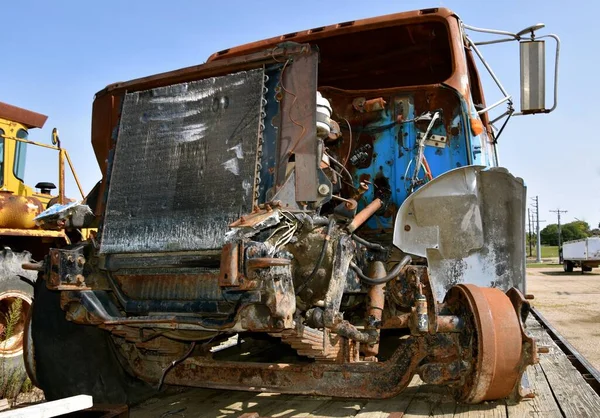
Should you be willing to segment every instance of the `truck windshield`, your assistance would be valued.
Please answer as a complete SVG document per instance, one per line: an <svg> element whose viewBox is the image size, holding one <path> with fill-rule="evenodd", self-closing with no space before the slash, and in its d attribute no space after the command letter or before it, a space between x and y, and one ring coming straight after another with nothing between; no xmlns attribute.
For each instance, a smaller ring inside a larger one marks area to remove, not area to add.
<svg viewBox="0 0 600 418"><path fill-rule="evenodd" d="M15 154L13 172L16 178L23 182L24 182L25 163L26 159L27 144L22 142L17 141L15 148ZM17 138L24 139L28 139L28 133L25 129L20 129L17 133Z"/></svg>
<svg viewBox="0 0 600 418"><path fill-rule="evenodd" d="M449 32L445 23L436 21L380 28L358 33L333 36L315 42L319 48L322 61L319 68L319 85L348 89L372 89L423 85L441 83L448 79L453 71L453 60Z"/></svg>

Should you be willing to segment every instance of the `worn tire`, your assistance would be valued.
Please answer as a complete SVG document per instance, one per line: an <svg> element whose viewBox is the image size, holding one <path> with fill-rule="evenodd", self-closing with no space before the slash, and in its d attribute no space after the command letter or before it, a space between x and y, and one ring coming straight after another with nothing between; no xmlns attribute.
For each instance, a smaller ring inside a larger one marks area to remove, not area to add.
<svg viewBox="0 0 600 418"><path fill-rule="evenodd" d="M59 306L60 293L47 289L45 280L40 279L36 284L32 314L32 324L31 329L35 362L35 376L48 401L81 394L91 395L95 403L119 404L123 403L132 404L151 396L156 390L127 374L118 359L112 342L108 333L94 326L75 324L66 320L65 313Z"/></svg>
<svg viewBox="0 0 600 418"><path fill-rule="evenodd" d="M571 262L567 261L563 261L563 268L565 272L573 272L573 264Z"/></svg>
<svg viewBox="0 0 600 418"><path fill-rule="evenodd" d="M30 308L33 296L33 284L36 276L35 272L26 271L21 268L22 263L31 262L31 254L27 252L13 252L10 248L6 247L0 251L0 326L1 330L0 359L0 381L3 385L8 384L11 390L19 390L26 378L26 374L23 359L23 345L25 320ZM11 319L17 322L13 324L13 331L7 331L7 323L10 309L16 300L20 300L22 307L19 314Z"/></svg>

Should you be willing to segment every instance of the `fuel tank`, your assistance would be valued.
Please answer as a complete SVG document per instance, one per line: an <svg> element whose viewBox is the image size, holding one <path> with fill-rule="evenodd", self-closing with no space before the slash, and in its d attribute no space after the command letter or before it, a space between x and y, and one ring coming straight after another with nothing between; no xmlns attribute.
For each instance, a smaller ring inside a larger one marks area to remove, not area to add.
<svg viewBox="0 0 600 418"><path fill-rule="evenodd" d="M19 196L7 191L0 191L0 228L31 229L35 227L34 217L43 211L43 206L39 199L32 197Z"/></svg>

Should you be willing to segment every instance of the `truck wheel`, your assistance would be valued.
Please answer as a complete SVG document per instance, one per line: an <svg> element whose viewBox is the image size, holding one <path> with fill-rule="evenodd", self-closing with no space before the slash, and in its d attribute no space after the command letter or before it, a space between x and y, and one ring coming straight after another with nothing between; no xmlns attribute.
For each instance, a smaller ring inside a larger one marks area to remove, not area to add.
<svg viewBox="0 0 600 418"><path fill-rule="evenodd" d="M60 293L47 289L45 280L41 279L36 283L34 301L32 306L31 329L33 355L35 360L35 375L32 381L37 381L48 401L81 394L91 395L95 403L107 403L112 404L125 403L129 404L141 401L156 392L151 387L126 373L118 359L108 333L94 326L76 324L66 320L65 313L60 306Z"/></svg>
<svg viewBox="0 0 600 418"><path fill-rule="evenodd" d="M25 323L32 303L33 291L33 281L35 281L35 272L24 271L21 266L24 262L31 262L31 255L27 252L14 252L9 248L4 248L0 253L0 383L8 390L18 392L26 378L26 374L23 359L23 347ZM12 396L9 392L4 396ZM34 280L30 281L32 275Z"/></svg>
<svg viewBox="0 0 600 418"><path fill-rule="evenodd" d="M583 265L582 268L582 272L591 272L593 268L590 266Z"/></svg>
<svg viewBox="0 0 600 418"><path fill-rule="evenodd" d="M563 268L565 272L573 272L573 264L569 261L565 261L567 260L563 261Z"/></svg>

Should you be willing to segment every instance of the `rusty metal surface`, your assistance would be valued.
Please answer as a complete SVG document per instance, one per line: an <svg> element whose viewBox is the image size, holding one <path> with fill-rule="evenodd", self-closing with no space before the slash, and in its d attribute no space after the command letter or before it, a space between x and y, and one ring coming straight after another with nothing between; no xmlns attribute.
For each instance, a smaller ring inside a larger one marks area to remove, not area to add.
<svg viewBox="0 0 600 418"><path fill-rule="evenodd" d="M314 51L309 54L302 55L294 60L293 66L288 65L283 73L281 84L283 92L281 104L281 124L280 128L279 153L277 184L282 186L287 166L287 161L292 154L295 156L295 189L296 201L307 202L314 202L318 200L319 195L317 190L319 185L318 168L320 161L318 154L318 144L316 134L316 116L315 112L316 104L318 53Z"/></svg>
<svg viewBox="0 0 600 418"><path fill-rule="evenodd" d="M200 271L183 273L158 273L150 274L138 271L127 274L115 273L114 277L119 284L122 290L129 298L147 300L151 299L162 300L195 300L199 299L210 300L222 300L221 291L217 282L215 273L205 272Z"/></svg>
<svg viewBox="0 0 600 418"><path fill-rule="evenodd" d="M222 389L256 391L342 397L371 398L389 398L399 393L408 385L421 358L425 354L419 341L402 341L392 357L386 362L351 363L341 364L334 363L280 364L245 363L226 361L218 362L196 358L190 358L172 368L165 378L165 383L170 384ZM162 374L162 366L153 363L136 360L137 356L133 355L129 360L135 374L149 382L157 382Z"/></svg>
<svg viewBox="0 0 600 418"><path fill-rule="evenodd" d="M64 231L53 231L49 230L29 229L29 230L10 228L0 228L0 236L4 235L9 236L35 237L63 238L67 239Z"/></svg>
<svg viewBox="0 0 600 418"><path fill-rule="evenodd" d="M331 333L327 330L320 330L311 328L298 323L294 329L286 330L280 333L271 335L281 338L282 341L298 351L298 354L321 361L341 361L342 349L341 350L342 343L340 337Z"/></svg>
<svg viewBox="0 0 600 418"><path fill-rule="evenodd" d="M59 153L59 181L58 192L59 190L58 199L58 203L62 205L66 203L65 190L65 155L66 151L60 148Z"/></svg>
<svg viewBox="0 0 600 418"><path fill-rule="evenodd" d="M379 323L381 321L385 302L385 284L370 286L368 293L368 298L366 314L367 316L366 320L367 322L366 328L376 328L375 324ZM374 261L369 264L368 276L375 279L385 277L386 273L385 264L381 261ZM363 345L362 350L366 356L376 356L379 351L379 343ZM379 332L377 332L377 338L379 338Z"/></svg>
<svg viewBox="0 0 600 418"><path fill-rule="evenodd" d="M108 156L108 204L100 241L99 274L105 274L110 288L63 292L67 317L75 322L97 324L113 333L133 371L144 380L194 386L342 396L385 397L398 393L416 371L429 383L453 385L468 403L503 394L517 370L528 364L526 343L518 326L502 331L495 320L514 319L506 310L506 299L475 287L466 295L456 290L458 302L445 306L436 292L453 284L435 272L430 279L422 257L399 275L395 269L388 285L370 286L361 269L347 270L354 257L361 267L377 259L391 264L406 254L387 250L397 209L407 195L450 168L473 164L464 94L468 88L458 21L449 11L437 10L358 24L350 23L314 36L315 44L300 46L293 57L284 47L268 43L239 48L205 65L115 85L99 93L95 103L94 145L98 157L116 140L116 152ZM215 129L208 141L202 131L213 128L199 114L222 113L256 93L261 103L234 117L256 141L256 148L242 158L228 129ZM240 347L244 338L261 342L275 358L256 365L252 360L232 362L208 354L213 336L237 332ZM325 158L321 155L323 144L315 135L315 95L318 85L324 85L339 123L328 140ZM234 79L241 70L253 75L261 90L232 96L192 86ZM421 162L412 160L422 126L439 118L440 122L431 133L448 139L445 148L429 147L426 156L432 163L423 162L424 178L418 178ZM234 180L218 175L225 164L228 171L244 166L242 190L228 190ZM448 240L451 244L476 244L483 226L471 221L471 236ZM356 245L350 235L361 226L373 244ZM509 340L518 334L518 350L495 347L495 338ZM321 204L333 197L352 206L337 212ZM412 161L416 171L407 188L401 172ZM148 110L136 104L147 99L168 107ZM437 204L437 218L447 218L452 205ZM149 187L122 187L136 175ZM418 233L419 222L402 224L404 233ZM252 56L235 57L266 45L270 48ZM221 158L227 152L233 152L236 165ZM281 346L271 336L278 336L296 351ZM382 262L378 261L379 276L387 278ZM196 350L195 342L207 339L206 347ZM57 282L57 272L49 271L50 284ZM186 357L171 356L185 346ZM323 221L328 224L324 243L322 236ZM311 39L293 34L284 39ZM187 123L172 127L173 118ZM410 66L394 65L400 61L416 63ZM184 144L173 151L171 141ZM486 312L487 295L494 300ZM410 42L411 49L395 47ZM498 271L483 278L503 276ZM201 101L210 95L210 107ZM159 132L152 142L143 141ZM160 181L176 176L173 183Z"/></svg>
<svg viewBox="0 0 600 418"><path fill-rule="evenodd" d="M448 305L458 304L469 309L472 314L472 325L474 329L474 339L472 343L475 356L472 361L473 368L464 385L459 388L459 399L467 403L477 403L487 400L501 399L510 396L516 385L520 384L523 341L518 317L509 297L499 289L483 288L468 284L455 286L448 294L446 301Z"/></svg>
<svg viewBox="0 0 600 418"><path fill-rule="evenodd" d="M382 326L381 324L381 329L400 329L409 327L409 322L411 318L411 313L406 313L400 315L389 317L383 321Z"/></svg>
<svg viewBox="0 0 600 418"><path fill-rule="evenodd" d="M366 67L377 68L374 62L380 57L393 62L412 61L411 69L418 65L427 65L423 62L417 63L405 57L390 58L391 51L398 49L391 45L395 42L401 42L407 36L401 28L410 26L416 31L433 31L438 34L445 31L451 32L450 39L456 37L460 40L457 21L452 11L444 8L435 8L425 13L414 11L347 22L311 30L301 31L232 48L212 54L208 62L216 62L220 60L255 52L262 49L271 48L283 41L317 44L322 54L334 57L325 69L327 78L320 80L320 85L334 85L346 82L344 89L350 84L358 90L361 82L352 77L351 73L359 73L363 76L362 88L377 88L364 83L369 83L381 86L382 79L387 79L386 74L370 73ZM438 48L458 48L460 43L440 45L435 41L429 46L437 52ZM398 84L404 78L401 67L392 67ZM434 62L421 72L431 74L433 67L439 66L440 62ZM405 42L410 42L416 36L413 32ZM448 56L440 59L449 63L452 59ZM419 84L428 84L427 79L423 78ZM452 79L451 69L445 76ZM462 53L460 49L455 49L457 55ZM337 65L346 65L343 69ZM356 70L360 65L362 71ZM459 71L464 68L454 68Z"/></svg>
<svg viewBox="0 0 600 418"><path fill-rule="evenodd" d="M368 219L376 212L382 207L383 203L380 199L375 199L368 205L358 213L356 215L351 223L349 224L348 229L351 233L357 229Z"/></svg>
<svg viewBox="0 0 600 418"><path fill-rule="evenodd" d="M4 229L31 229L37 227L33 218L43 211L43 206L39 199L32 197L27 197L13 194L12 192L0 191L0 226Z"/></svg>
<svg viewBox="0 0 600 418"><path fill-rule="evenodd" d="M238 276L239 244L228 243L224 245L221 253L221 257L219 273L219 279L218 284L223 287L228 286L235 286L239 285L239 281Z"/></svg>
<svg viewBox="0 0 600 418"><path fill-rule="evenodd" d="M44 125L48 117L45 115L5 103L0 102L0 118L6 119L12 121L23 124L28 128L42 128Z"/></svg>

